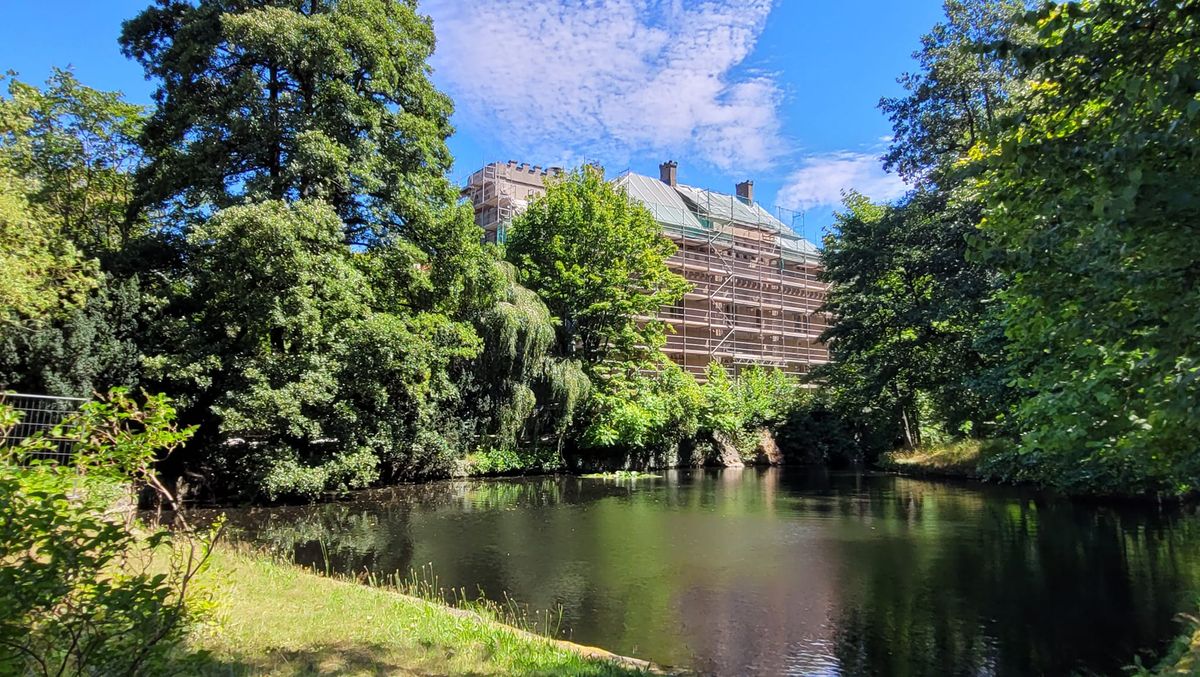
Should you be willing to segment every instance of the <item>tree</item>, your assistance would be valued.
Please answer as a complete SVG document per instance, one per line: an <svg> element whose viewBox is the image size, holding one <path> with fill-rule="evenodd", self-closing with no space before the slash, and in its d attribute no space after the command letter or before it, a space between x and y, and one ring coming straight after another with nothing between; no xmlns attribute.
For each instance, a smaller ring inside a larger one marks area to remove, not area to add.
<svg viewBox="0 0 1200 677"><path fill-rule="evenodd" d="M884 412L882 428L901 430L904 444L919 445L923 430L947 429L951 434L995 432L984 426L1003 416L1009 405L998 324L987 301L1003 281L989 257L983 254L977 227L982 211L980 200L964 182L967 153L976 143L996 133L1018 83L1013 59L987 49L989 45L1023 35L1014 20L1022 6L1017 0L950 0L945 3L945 19L922 38L922 48L913 55L921 69L899 78L907 94L881 100L880 107L893 123L894 138L883 163L915 187L895 205L872 205L862 196L850 195L824 250L825 278L832 285L826 307L837 319L823 337L830 342L834 363L816 372L838 394L837 401L850 412Z"/></svg>
<svg viewBox="0 0 1200 677"><path fill-rule="evenodd" d="M60 317L83 305L88 291L95 286L95 266L84 259L70 241L63 237L54 223L28 202L29 183L16 178L4 164L0 162L0 267L4 272L0 277L0 332L25 331Z"/></svg>
<svg viewBox="0 0 1200 677"><path fill-rule="evenodd" d="M118 279L102 272L95 280L97 286L85 299L82 306L65 309L62 315L46 322L9 331L0 330L0 388L22 392L74 397L87 397L120 386L136 386L141 380L141 348L136 339L147 329L146 299L137 278Z"/></svg>
<svg viewBox="0 0 1200 677"><path fill-rule="evenodd" d="M608 360L642 360L656 352L663 339L662 323L644 318L655 316L661 307L679 300L688 288L685 280L668 269L666 262L675 249L648 210L605 181L600 171L590 167L572 172L550 184L545 196L533 202L513 223L507 250L508 259L517 267L521 281L541 297L557 321L559 355L579 358L592 373L595 365Z"/></svg>
<svg viewBox="0 0 1200 677"><path fill-rule="evenodd" d="M42 209L68 239L90 257L118 250L136 235L143 224L126 218L133 191L133 173L142 158L136 143L143 119L142 107L125 102L119 93L99 91L82 85L71 72L55 69L42 90L9 77L8 97L0 101L0 161L31 184L28 200Z"/></svg>
<svg viewBox="0 0 1200 677"><path fill-rule="evenodd" d="M452 161L444 141L450 133L451 101L429 83L427 62L435 40L429 19L418 14L413 3L384 0L200 0L162 0L123 25L122 49L161 84L155 94L157 106L141 138L149 161L139 176L139 198L147 207L172 202L185 211L205 210L258 200L321 200L330 204L343 222L350 242L367 243L399 230L428 251L445 244L434 229L440 211L455 201L456 193L445 177Z"/></svg>
<svg viewBox="0 0 1200 677"><path fill-rule="evenodd" d="M879 107L893 123L893 141L884 159L885 169L897 172L910 183L951 188L956 184L956 165L975 144L987 138L1001 118L1014 85L1018 82L1014 60L987 47L1005 40L1016 40L1021 33L1015 20L1024 7L1020 0L946 0L944 7L946 21L938 24L922 38L922 48L912 55L920 67L919 72L903 74L898 81L908 93L903 96L880 99Z"/></svg>
<svg viewBox="0 0 1200 677"><path fill-rule="evenodd" d="M917 190L895 205L878 205L855 193L846 198L846 210L838 214L834 232L826 240L823 256L825 264L824 279L831 284L825 307L836 320L821 338L829 343L833 362L816 372L839 391L853 409L878 408L891 412L904 434L904 442L911 447L921 443L921 429L947 425L953 430L970 429L994 415L994 405L979 393L976 377L988 369L990 357L977 349L981 320L993 278L987 269L968 260L968 234L974 224L961 218L961 211L947 206L944 194ZM921 411L935 405L927 418Z"/></svg>
<svg viewBox="0 0 1200 677"><path fill-rule="evenodd" d="M1022 434L1016 474L1075 491L1186 493L1200 482L1200 381L1198 263L1200 204L1200 102L1195 74L1200 71L1200 7L1193 1L1148 3L1132 0L1049 4L1024 19L1036 36L1032 44L1007 44L1000 49L1016 57L1030 85L998 139L975 149L981 175L977 186L988 207L982 229L1012 282L1000 295L1016 385L1031 393L1017 408Z"/></svg>
<svg viewBox="0 0 1200 677"><path fill-rule="evenodd" d="M141 124L141 108L124 102L118 93L97 91L79 83L69 71L55 70L43 90L9 78L7 98L0 99L0 170L21 180L5 178L4 229L13 228L4 249L20 253L5 270L36 269L43 278L65 275L62 265L77 268L75 282L63 284L70 298L47 296L42 299L55 310L41 322L0 328L0 387L31 392L84 397L117 386L136 386L140 377L139 327L152 303L142 288L136 272L149 273L149 259L139 255L149 243L145 220L128 221L126 215L140 153L134 142ZM26 273L9 277L7 283L32 280ZM49 249L37 255L33 249Z"/></svg>

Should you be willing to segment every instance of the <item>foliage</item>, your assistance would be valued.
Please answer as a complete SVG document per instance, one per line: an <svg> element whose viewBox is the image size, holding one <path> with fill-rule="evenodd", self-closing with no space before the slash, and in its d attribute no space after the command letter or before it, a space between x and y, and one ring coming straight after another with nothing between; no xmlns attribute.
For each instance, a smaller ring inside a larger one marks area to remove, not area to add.
<svg viewBox="0 0 1200 677"><path fill-rule="evenodd" d="M880 410L855 408L856 398L847 398L844 393L831 386L818 389L807 388L796 392L782 418L776 426L775 435L780 448L790 461L838 466L873 461L894 447L897 433L896 421L889 416L882 416Z"/></svg>
<svg viewBox="0 0 1200 677"><path fill-rule="evenodd" d="M705 381L700 387L701 403L697 424L703 439L718 434L733 444L744 458L753 454L758 442L760 429L774 430L791 408L797 393L797 383L778 370L753 366L742 370L732 379L725 368L716 361L707 366Z"/></svg>
<svg viewBox="0 0 1200 677"><path fill-rule="evenodd" d="M63 396L88 397L95 392L104 392L113 387L138 385L141 377L141 352L135 338L146 323L145 295L137 277L120 279L111 274L102 274L94 291L87 296L83 306L69 310L63 316L35 326L12 331L0 331L0 387L22 392Z"/></svg>
<svg viewBox="0 0 1200 677"><path fill-rule="evenodd" d="M29 202L28 196L33 186L19 178L0 160L0 268L5 272L0 277L0 332L4 333L39 325L62 316L83 305L88 291L95 285L95 266L84 259L70 241L65 238L51 220Z"/></svg>
<svg viewBox="0 0 1200 677"><path fill-rule="evenodd" d="M26 320L0 327L0 387L61 395L84 396L118 385L132 386L140 381L140 330L154 302L139 280L139 274L152 279L156 271L144 245L150 234L146 221L127 215L133 184L132 172L141 159L134 141L141 124L141 108L124 102L119 94L94 90L80 84L70 72L55 70L43 90L9 78L7 97L0 100L0 244L5 269L18 272L0 283L0 295L8 306L14 285L28 287L15 293L28 299L39 279L59 288L58 293L40 293L40 303L54 311L31 320L39 312L18 301L14 312ZM85 257L101 258L102 267Z"/></svg>
<svg viewBox="0 0 1200 677"><path fill-rule="evenodd" d="M922 39L921 49L912 55L921 70L903 75L897 80L907 92L903 97L882 98L878 106L893 123L893 139L884 160L885 168L895 171L913 185L951 190L958 182L956 165L975 144L985 139L997 127L1011 92L1019 83L1015 62L986 47L999 41L1023 39L1025 33L1014 19L1024 9L1021 0L947 0L944 4L945 21L937 24Z"/></svg>
<svg viewBox="0 0 1200 677"><path fill-rule="evenodd" d="M650 372L608 365L594 366L600 381L587 404L586 427L582 430L578 444L585 448L618 448L656 452L669 451L682 441L693 438L699 430L698 412L703 398L700 388L693 377L680 367L663 359L656 370Z"/></svg>
<svg viewBox="0 0 1200 677"><path fill-rule="evenodd" d="M836 323L822 338L830 342L833 363L816 373L834 389L846 411L879 411L880 432L900 428L900 441L911 449L921 444L925 432L954 435L995 433L994 423L1005 418L1013 395L1005 386L1008 369L1001 356L1002 331L989 298L1004 281L991 257L977 255L982 248L977 226L982 208L979 196L964 183L964 161L971 146L997 132L1014 92L1021 89L1014 60L987 48L992 42L1025 40L1026 32L1013 20L1023 5L1015 0L950 0L945 3L945 20L933 27L914 56L920 68L899 78L906 95L881 100L880 107L893 123L893 140L883 163L916 188L894 205L876 205L857 193L849 195L824 248L825 278L831 285L826 306Z"/></svg>
<svg viewBox="0 0 1200 677"><path fill-rule="evenodd" d="M471 475L498 475L554 472L562 469L563 461L557 446L544 445L540 446L530 445L521 447L494 447L486 448L470 454L466 458L466 472Z"/></svg>
<svg viewBox="0 0 1200 677"><path fill-rule="evenodd" d="M170 672L187 629L205 609L205 601L194 591L193 580L204 565L219 530L197 532L180 517L176 531L136 529L121 511L113 512L92 489L104 480L126 482L133 493L146 486L177 509L173 497L153 472L153 462L161 454L170 452L194 432L174 425L174 410L163 395L148 397L141 405L119 388L102 400L90 403L51 435L75 441L70 465L48 464L38 455L51 446L45 438L30 438L21 444L0 446L0 505L0 627L0 669L31 674L148 674ZM0 426L11 427L20 419L10 407L0 408ZM169 553L165 570L154 561Z"/></svg>
<svg viewBox="0 0 1200 677"><path fill-rule="evenodd" d="M824 277L831 285L825 306L837 321L821 338L829 342L833 362L816 373L839 389L850 407L880 409L900 423L904 443L911 448L920 444L922 427L934 422L922 420L921 400L926 395L936 404L929 413L956 430L973 421L983 423L996 409L975 395L974 382L990 362L977 348L986 297L991 291L993 278L985 268L967 261L967 232L974 227L956 209L948 208L939 194L917 191L895 206L875 205L856 193L847 198L845 211L837 215L836 230L826 240Z"/></svg>
<svg viewBox="0 0 1200 677"><path fill-rule="evenodd" d="M140 139L148 161L138 175L138 201L145 207L167 206L192 220L205 218L211 211L249 202L315 200L328 204L340 219L348 242L366 244L403 240L429 255L435 294L422 299L431 308L453 308L473 302L481 264L479 237L468 210L454 207L458 193L445 177L452 161L444 141L450 133L451 101L429 83L427 61L435 47L431 23L410 3L381 0L254 0L250 2L160 0L124 25L121 41L124 52L144 66L147 77L159 81L155 108Z"/></svg>
<svg viewBox="0 0 1200 677"><path fill-rule="evenodd" d="M1030 45L1010 44L1004 47L1019 63L1031 87L996 139L975 149L981 176L977 185L988 206L982 229L1012 282L999 296L1016 387L1029 393L1019 404L1020 450L1011 460L1015 475L1078 492L1183 494L1195 490L1200 473L1196 442L1200 437L1200 359L1196 330L1199 308L1196 224L1200 210L1194 186L1199 178L1200 103L1194 76L1200 68L1200 23L1194 2L1156 3L1116 0L1109 2L1050 4L1024 18L1036 38Z"/></svg>
<svg viewBox="0 0 1200 677"><path fill-rule="evenodd" d="M189 295L180 301L179 323L172 328L174 351L151 362L157 377L185 396L188 420L205 425L204 463L232 488L273 498L291 495L312 496L327 489L361 488L375 481L446 469L449 460L467 441L454 439L446 419L457 407L457 389L450 377L452 361L475 357L480 343L469 326L437 313L410 313L389 300L376 299L372 282L378 250L357 255L343 244L340 219L327 204L302 200L296 203L266 202L223 210L195 228L189 238ZM233 438L241 443L218 443Z"/></svg>
<svg viewBox="0 0 1200 677"><path fill-rule="evenodd" d="M135 206L186 237L173 245L183 265L171 272L159 334L147 360L151 379L180 394L187 420L205 425L172 473L193 472L216 480L211 488L273 498L304 497L391 480L445 473L483 438L514 440L530 419L548 419L560 400L532 397L561 386L579 399L568 370L545 363L538 342L536 298L513 286L483 247L469 208L457 205L457 193L447 179L450 101L427 80L433 29L413 4L374 0L291 2L264 0L250 2L161 0L124 25L121 46L158 84L155 109L138 137L147 160L138 173ZM515 349L487 361L478 359L485 339Z"/></svg>
<svg viewBox="0 0 1200 677"><path fill-rule="evenodd" d="M515 218L510 231L507 255L519 272L520 281L540 296L557 322L558 355L580 359L589 374L605 360L643 360L662 344L664 331L661 322L639 319L655 315L659 308L679 300L688 287L685 279L668 269L666 261L676 247L664 236L650 211L604 180L600 170L587 166L551 182L545 195L532 203L527 210Z"/></svg>
<svg viewBox="0 0 1200 677"><path fill-rule="evenodd" d="M494 471L514 470L523 454L517 452L518 445L532 447L531 467L541 467L544 455L538 449L546 436L553 441L552 450L557 455L581 405L587 398L592 384L578 361L555 356L555 320L537 294L517 283L515 268L507 262L496 261L505 282L498 303L480 315L475 324L483 342L483 349L470 367L469 378L465 387L470 407L480 420L481 443L490 448L482 452L482 458L496 457L508 459L494 467Z"/></svg>
<svg viewBox="0 0 1200 677"><path fill-rule="evenodd" d="M43 90L9 77L8 97L0 101L0 162L32 184L28 200L39 207L61 232L89 257L117 250L139 234L145 223L129 218L128 210L133 190L133 173L142 158L136 142L143 120L142 107L123 101L120 93L99 91L82 85L70 71L54 69Z"/></svg>

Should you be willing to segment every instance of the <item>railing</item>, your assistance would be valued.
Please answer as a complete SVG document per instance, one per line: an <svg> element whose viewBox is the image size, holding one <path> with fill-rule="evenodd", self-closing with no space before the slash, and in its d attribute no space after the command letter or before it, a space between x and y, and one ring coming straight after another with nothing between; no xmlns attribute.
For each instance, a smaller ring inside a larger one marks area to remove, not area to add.
<svg viewBox="0 0 1200 677"><path fill-rule="evenodd" d="M39 434L51 442L50 448L31 454L37 458L65 462L70 461L74 440L63 436L55 436L56 429L69 417L78 413L81 407L87 400L82 398L58 397L17 393L0 393L0 404L10 407L18 413L19 422L10 429L0 429L0 446L16 445L35 434Z"/></svg>

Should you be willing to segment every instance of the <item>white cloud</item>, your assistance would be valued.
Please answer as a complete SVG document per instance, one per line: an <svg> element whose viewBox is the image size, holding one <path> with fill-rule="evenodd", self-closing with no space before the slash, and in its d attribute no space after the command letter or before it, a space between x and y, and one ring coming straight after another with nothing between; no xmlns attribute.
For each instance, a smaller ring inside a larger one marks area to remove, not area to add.
<svg viewBox="0 0 1200 677"><path fill-rule="evenodd" d="M432 15L439 46L433 62L436 78L454 99L459 112L471 125L492 130L497 145L535 161L564 155L618 163L653 152L699 158L724 171L761 169L770 166L782 147L778 110L782 95L773 74L733 72L755 48L772 6L772 0L688 3L677 0L432 0L421 7Z"/></svg>
<svg viewBox="0 0 1200 677"><path fill-rule="evenodd" d="M844 192L855 190L876 201L886 201L898 198L906 192L907 187L899 177L885 172L878 155L849 151L809 156L801 161L801 167L790 175L776 196L780 205L806 210L816 207L829 207L841 204Z"/></svg>

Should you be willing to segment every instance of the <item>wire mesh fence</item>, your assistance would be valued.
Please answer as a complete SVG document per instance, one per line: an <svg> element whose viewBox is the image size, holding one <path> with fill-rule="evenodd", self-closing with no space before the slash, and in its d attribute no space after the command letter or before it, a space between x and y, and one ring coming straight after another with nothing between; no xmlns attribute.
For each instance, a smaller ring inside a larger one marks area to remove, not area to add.
<svg viewBox="0 0 1200 677"><path fill-rule="evenodd" d="M67 463L71 458L74 442L68 431L60 429L61 424L70 417L78 413L81 407L87 400L82 398L59 397L17 393L0 393L0 403L14 409L19 417L19 422L8 430L0 428L0 446L16 445L35 435L40 435L51 443L47 449L29 454L35 458Z"/></svg>

